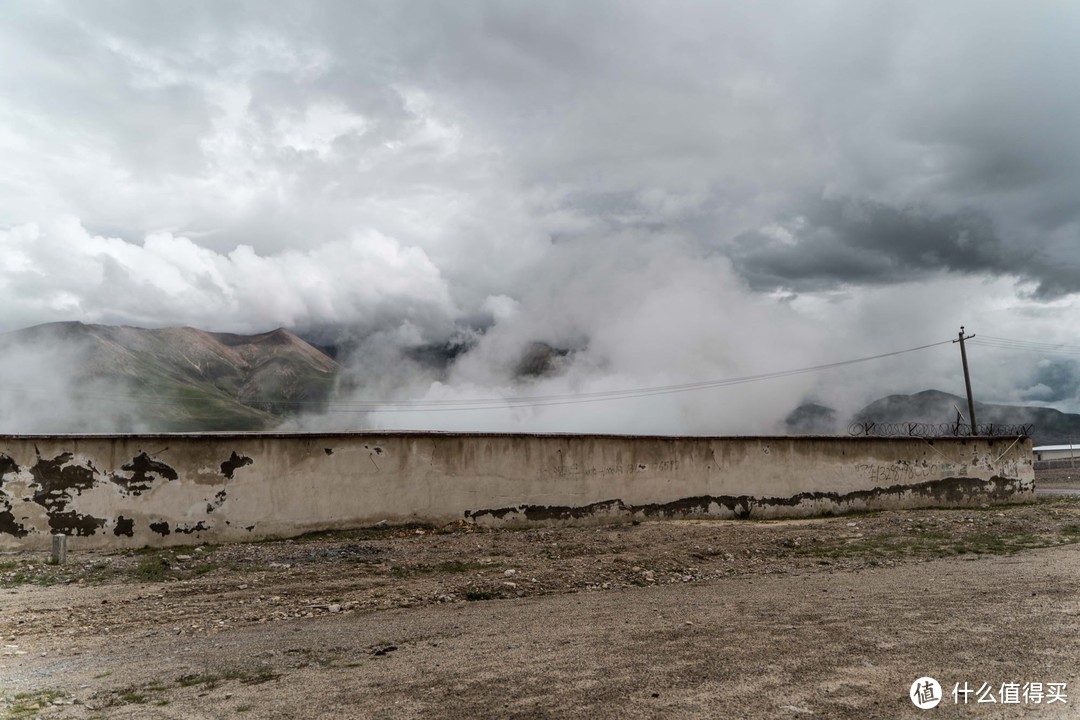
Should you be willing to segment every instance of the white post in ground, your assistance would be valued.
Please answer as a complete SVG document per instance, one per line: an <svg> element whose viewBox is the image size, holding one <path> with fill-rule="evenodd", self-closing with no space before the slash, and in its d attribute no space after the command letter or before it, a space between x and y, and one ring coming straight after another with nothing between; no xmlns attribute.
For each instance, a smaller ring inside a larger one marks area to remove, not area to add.
<svg viewBox="0 0 1080 720"><path fill-rule="evenodd" d="M54 564L64 564L66 561L66 554L67 550L66 545L67 535L52 535L52 545L51 562Z"/></svg>

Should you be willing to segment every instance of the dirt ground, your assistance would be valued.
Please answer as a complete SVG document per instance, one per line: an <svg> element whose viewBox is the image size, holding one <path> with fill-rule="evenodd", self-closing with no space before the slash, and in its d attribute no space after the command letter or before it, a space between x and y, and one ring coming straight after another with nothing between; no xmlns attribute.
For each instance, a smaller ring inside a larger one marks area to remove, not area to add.
<svg viewBox="0 0 1080 720"><path fill-rule="evenodd" d="M964 717L1080 717L1080 497L1052 497L1031 504L971 509L898 511L794 521L704 521L493 531L458 525L442 528L377 528L281 541L110 554L81 552L74 538L66 566L49 566L41 554L0 554L0 718L53 718L656 717L827 718ZM1001 704L1001 684L1064 683L1067 702ZM907 695L913 680L926 674L940 681L945 699L932 711L917 710ZM954 702L954 685L978 690L985 682L998 703Z"/></svg>
<svg viewBox="0 0 1080 720"><path fill-rule="evenodd" d="M1042 488L1056 489L1061 488L1080 488L1080 467L1074 468L1060 468L1037 471L1037 487Z"/></svg>

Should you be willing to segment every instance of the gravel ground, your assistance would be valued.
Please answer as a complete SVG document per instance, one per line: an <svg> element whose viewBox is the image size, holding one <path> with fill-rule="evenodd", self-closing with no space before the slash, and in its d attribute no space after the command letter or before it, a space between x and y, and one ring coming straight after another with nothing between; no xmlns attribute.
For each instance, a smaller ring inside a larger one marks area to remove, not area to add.
<svg viewBox="0 0 1080 720"><path fill-rule="evenodd" d="M74 539L67 566L45 566L40 555L0 554L0 718L437 717L791 717L882 718L923 716L907 697L910 684L922 674L938 678L947 698L931 713L943 717L1080 717L1080 498L1051 498L1033 504L975 509L901 511L795 521L707 521L490 532L462 524L443 528L378 528L274 542L106 554L80 552ZM1064 703L955 705L951 689L963 681L974 687L1028 682L1063 683L1077 695Z"/></svg>

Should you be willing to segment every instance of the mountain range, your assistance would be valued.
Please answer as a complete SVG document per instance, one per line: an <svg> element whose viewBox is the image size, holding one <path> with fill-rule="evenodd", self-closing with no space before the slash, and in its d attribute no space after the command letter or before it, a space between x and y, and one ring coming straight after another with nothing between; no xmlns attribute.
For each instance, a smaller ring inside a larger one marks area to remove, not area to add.
<svg viewBox="0 0 1080 720"><path fill-rule="evenodd" d="M83 403L84 427L108 431L188 432L273 429L296 412L323 412L338 383L355 383L331 355L284 328L253 335L208 332L190 327L154 329L62 322L40 325L0 335L0 359L8 358L8 365L0 365L8 384L28 381L11 377L11 358L23 355L22 365L40 363L53 356L65 358L63 367L43 370L32 382L66 384L66 393ZM958 407L966 414L966 399L935 389L908 395L888 395L857 411L849 422L902 423L948 423L956 420ZM1068 443L1080 438L1080 415L1062 413L1052 408L975 403L979 423L1031 425L1035 444ZM848 422L827 405L808 403L798 406L785 420L785 430L792 434L847 434ZM559 373L572 353L539 342L527 346L514 374L523 379ZM443 373L463 350L459 345L419 347L406 353L409 360ZM11 404L20 389L7 387L0 401ZM24 427L17 420L8 426Z"/></svg>

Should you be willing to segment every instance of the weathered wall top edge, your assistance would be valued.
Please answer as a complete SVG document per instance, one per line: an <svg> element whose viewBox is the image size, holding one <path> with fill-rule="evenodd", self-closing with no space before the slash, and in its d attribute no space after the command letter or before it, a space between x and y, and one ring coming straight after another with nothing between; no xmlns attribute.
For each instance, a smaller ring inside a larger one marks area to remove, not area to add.
<svg viewBox="0 0 1080 720"><path fill-rule="evenodd" d="M1006 435L951 436L932 438L909 436L794 435L658 435L599 433L474 432L407 430L369 430L345 432L209 432L185 433L106 433L0 434L0 441L133 439L203 439L218 440L241 439L295 439L385 437L468 437L594 439L697 440L747 441L756 440L810 442L830 441L859 442L961 441L975 440L1010 441L1030 438L1026 436Z"/></svg>

